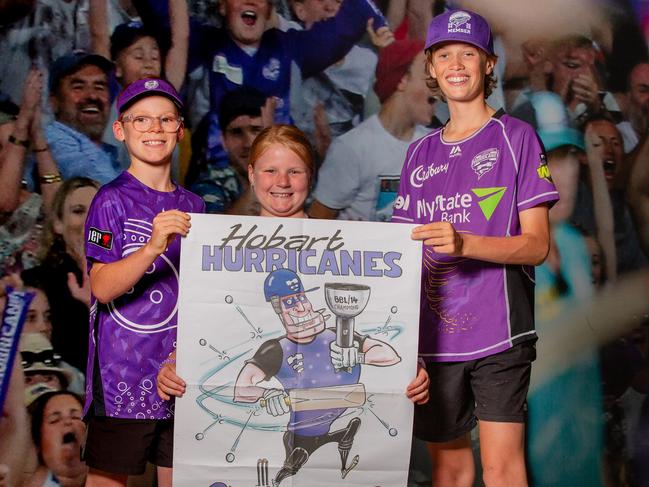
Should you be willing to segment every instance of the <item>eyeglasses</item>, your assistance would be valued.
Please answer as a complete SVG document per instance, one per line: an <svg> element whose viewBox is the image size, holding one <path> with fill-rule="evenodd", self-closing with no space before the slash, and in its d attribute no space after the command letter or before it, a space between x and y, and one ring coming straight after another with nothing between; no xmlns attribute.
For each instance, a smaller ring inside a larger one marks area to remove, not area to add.
<svg viewBox="0 0 649 487"><path fill-rule="evenodd" d="M52 350L45 350L37 353L26 351L21 352L22 364L23 368L27 368L31 367L35 363L42 363L47 366L57 366L61 360L61 356L57 353Z"/></svg>
<svg viewBox="0 0 649 487"><path fill-rule="evenodd" d="M153 125L153 121L157 120L164 132L173 133L179 129L183 122L183 117L165 116L159 117L155 117L140 115L128 115L121 118L121 123L132 122L134 129L140 132L146 132L150 130Z"/></svg>

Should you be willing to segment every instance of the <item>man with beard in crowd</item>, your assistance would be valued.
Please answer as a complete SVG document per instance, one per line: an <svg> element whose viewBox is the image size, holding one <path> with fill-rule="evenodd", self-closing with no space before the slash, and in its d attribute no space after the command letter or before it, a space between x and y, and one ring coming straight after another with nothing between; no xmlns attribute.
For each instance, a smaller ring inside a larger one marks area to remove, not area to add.
<svg viewBox="0 0 649 487"><path fill-rule="evenodd" d="M54 63L50 72L50 102L56 119L45 128L45 134L53 156L57 163L63 178L67 179L77 176L87 177L104 184L117 177L120 171L115 147L102 142L102 137L108 117L110 104L109 100L108 75L112 69L112 63L101 56L79 52L74 52L58 58Z"/></svg>

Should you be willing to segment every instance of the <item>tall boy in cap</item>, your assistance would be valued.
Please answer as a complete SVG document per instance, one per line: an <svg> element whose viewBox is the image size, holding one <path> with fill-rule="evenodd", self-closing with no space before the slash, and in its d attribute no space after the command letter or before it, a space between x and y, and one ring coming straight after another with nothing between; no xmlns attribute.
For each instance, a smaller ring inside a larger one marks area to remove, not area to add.
<svg viewBox="0 0 649 487"><path fill-rule="evenodd" d="M329 150L319 174L314 201L308 214L314 218L361 220L389 220L405 154L409 145L426 134L424 126L430 124L433 117L433 98L426 85L425 59L422 41L404 40L395 42L381 51L376 71L376 80L374 88L382 104L380 111L334 141Z"/></svg>
<svg viewBox="0 0 649 487"><path fill-rule="evenodd" d="M101 189L94 198L86 222L86 250L92 295L85 413L88 421L88 437L84 452L89 469L87 486L125 486L128 476L142 474L148 460L158 466L158 485L171 486L173 424L172 405L157 395L155 385L158 369L173 350L176 337L176 309L180 244L177 235L186 236L190 226L188 212L204 212L204 204L200 198L177 185L170 177L171 156L176 145L183 135L182 103L175 89L163 79L143 79L130 84L117 97L119 119L112 124L116 138L125 143L131 158L130 168Z"/></svg>
<svg viewBox="0 0 649 487"><path fill-rule="evenodd" d="M447 101L450 113L449 123L409 146L392 221L422 224L413 231L412 238L423 242L422 290L419 351L431 377L430 402L415 409L415 435L428 443L433 462L434 485L471 487L475 475L469 432L479 423L483 476L486 486L527 486L524 456L525 407L535 340L533 305L533 267L543 262L549 250L548 208L559 198L547 170L544 150L532 127L488 106L485 100L493 83L492 72L496 62L490 28L482 17L470 11L448 11L431 21L425 48L432 89Z"/></svg>

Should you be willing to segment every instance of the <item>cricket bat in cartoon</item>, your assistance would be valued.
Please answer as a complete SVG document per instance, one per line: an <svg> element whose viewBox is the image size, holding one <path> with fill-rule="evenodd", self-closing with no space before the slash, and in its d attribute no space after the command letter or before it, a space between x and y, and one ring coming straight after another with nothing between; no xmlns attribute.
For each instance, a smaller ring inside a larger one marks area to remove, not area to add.
<svg viewBox="0 0 649 487"><path fill-rule="evenodd" d="M366 391L363 383L349 385L331 386L315 388L298 388L289 390L288 395L285 399L286 404L291 407L294 411L305 411L325 409L356 407L362 406L366 400ZM266 401L261 398L260 403L261 407L266 407Z"/></svg>

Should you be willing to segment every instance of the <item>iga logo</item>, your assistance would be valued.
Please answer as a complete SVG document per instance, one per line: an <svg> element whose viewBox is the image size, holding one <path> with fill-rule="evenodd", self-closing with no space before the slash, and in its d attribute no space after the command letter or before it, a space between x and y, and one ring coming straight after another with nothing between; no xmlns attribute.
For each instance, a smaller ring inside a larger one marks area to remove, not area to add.
<svg viewBox="0 0 649 487"><path fill-rule="evenodd" d="M498 160L499 154L499 150L496 148L491 148L481 152L475 156L471 162L471 167L478 176L478 180L485 174L493 169Z"/></svg>
<svg viewBox="0 0 649 487"><path fill-rule="evenodd" d="M88 242L95 245L107 250L111 250L113 242L113 233L106 231L102 231L93 227L90 227L88 233Z"/></svg>

